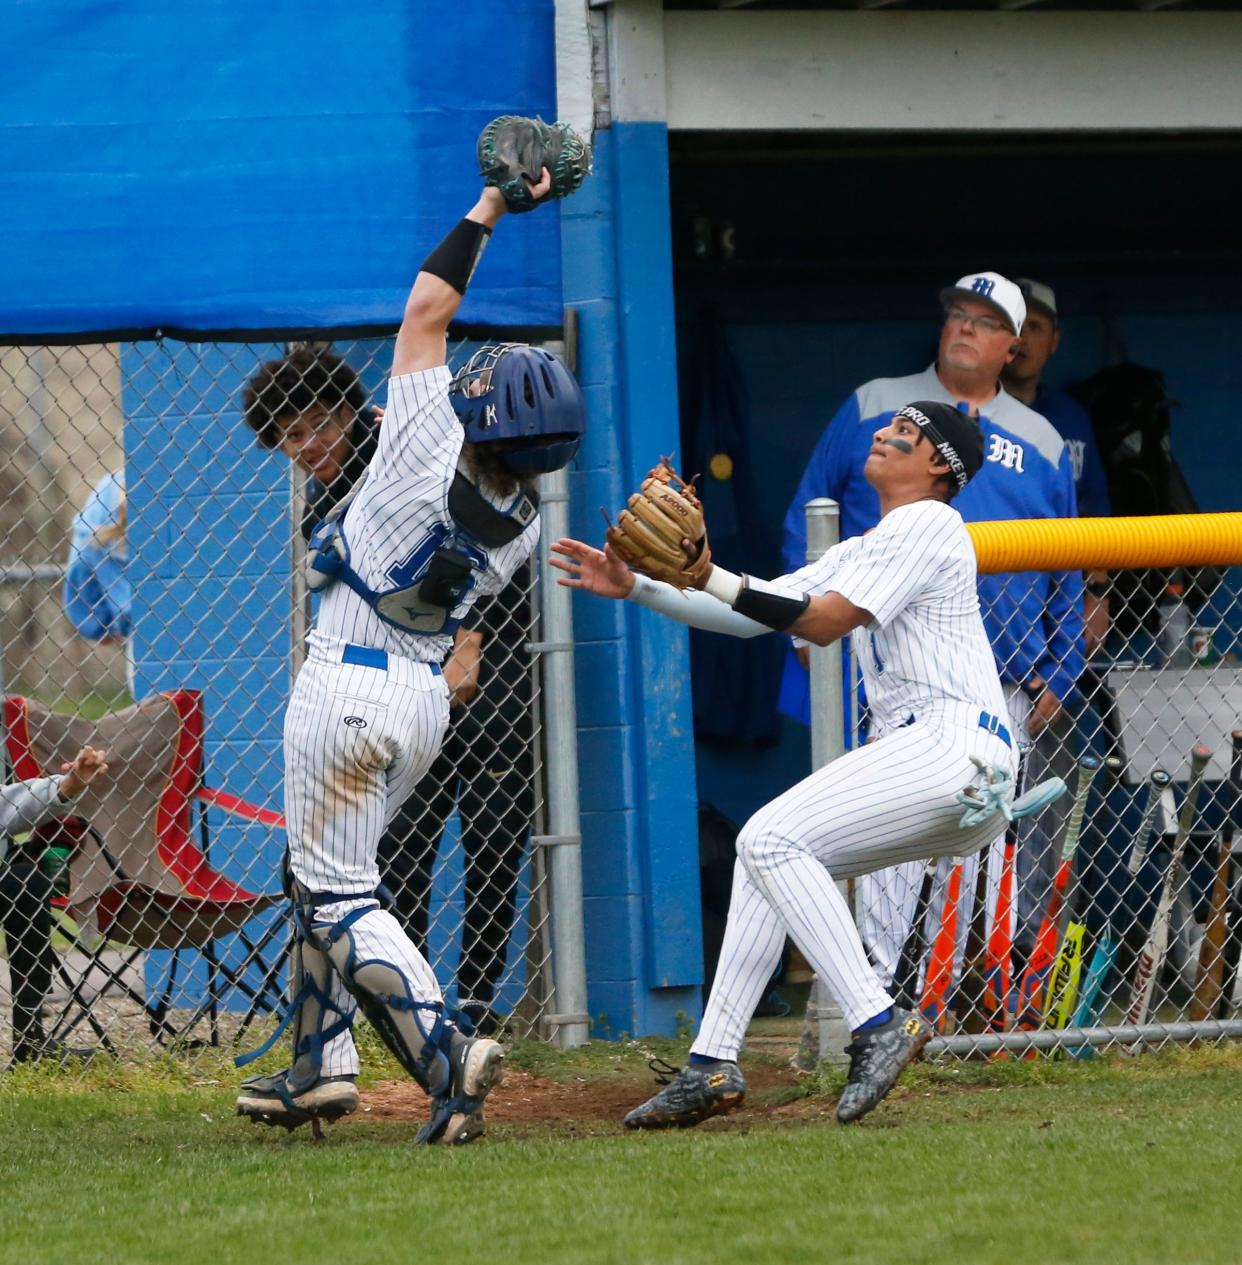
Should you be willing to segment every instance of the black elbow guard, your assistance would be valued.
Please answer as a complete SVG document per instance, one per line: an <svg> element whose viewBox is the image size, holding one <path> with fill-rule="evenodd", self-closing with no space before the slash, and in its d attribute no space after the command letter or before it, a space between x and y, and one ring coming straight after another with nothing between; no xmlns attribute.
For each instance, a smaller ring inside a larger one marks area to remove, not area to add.
<svg viewBox="0 0 1242 1265"><path fill-rule="evenodd" d="M779 632L785 632L808 609L810 600L809 596L792 597L782 593L748 576L742 576L742 590L732 605L735 611Z"/></svg>
<svg viewBox="0 0 1242 1265"><path fill-rule="evenodd" d="M421 270L442 279L460 294L464 295L470 280L490 237L491 228L463 217L424 261Z"/></svg>

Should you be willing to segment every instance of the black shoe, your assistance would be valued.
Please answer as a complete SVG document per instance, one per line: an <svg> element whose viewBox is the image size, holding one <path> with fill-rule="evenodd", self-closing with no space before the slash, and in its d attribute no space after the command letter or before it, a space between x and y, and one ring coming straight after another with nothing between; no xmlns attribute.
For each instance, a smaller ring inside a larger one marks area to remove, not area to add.
<svg viewBox="0 0 1242 1265"><path fill-rule="evenodd" d="M460 1006L460 1013L470 1026L470 1035L485 1037L495 1037L499 1034L507 1033L509 1025L508 1018L495 1011L487 1003L467 1001Z"/></svg>
<svg viewBox="0 0 1242 1265"><path fill-rule="evenodd" d="M491 1090L503 1082L504 1048L494 1040L453 1032L449 1055L450 1077L448 1091L432 1099L431 1119L420 1130L415 1139L417 1144L464 1144L472 1141L484 1133L483 1107L485 1098Z"/></svg>
<svg viewBox="0 0 1242 1265"><path fill-rule="evenodd" d="M359 1094L353 1076L322 1077L304 1090L294 1091L289 1084L287 1070L271 1075L257 1076L244 1081L236 1102L237 1114L266 1125L282 1126L290 1131L310 1121L334 1121L355 1111L359 1102Z"/></svg>
<svg viewBox="0 0 1242 1265"><path fill-rule="evenodd" d="M841 1123L849 1123L857 1120L878 1105L891 1089L905 1068L916 1059L932 1035L932 1029L916 1011L895 1010L893 1018L884 1026L858 1033L845 1048L851 1059L848 1080L837 1105L836 1116Z"/></svg>
<svg viewBox="0 0 1242 1265"><path fill-rule="evenodd" d="M736 1063L724 1061L675 1068L658 1058L649 1062L663 1088L650 1099L632 1110L624 1118L624 1127L632 1129L692 1126L715 1115L726 1114L740 1107L745 1099L745 1080Z"/></svg>

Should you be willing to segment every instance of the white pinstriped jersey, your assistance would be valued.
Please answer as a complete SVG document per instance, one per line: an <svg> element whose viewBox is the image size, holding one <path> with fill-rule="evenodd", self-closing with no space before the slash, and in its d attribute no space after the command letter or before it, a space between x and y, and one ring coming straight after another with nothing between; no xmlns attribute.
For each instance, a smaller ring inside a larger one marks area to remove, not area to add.
<svg viewBox="0 0 1242 1265"><path fill-rule="evenodd" d="M415 581L435 550L442 545L453 545L469 554L475 562L474 584L450 615L460 620L479 595L498 593L534 550L539 530L538 516L509 544L488 550L469 537L455 537L454 525L448 509L448 495L464 439L463 428L447 397L451 372L444 366L390 378L388 402L375 453L343 522L352 567L372 591L386 591ZM383 621L359 595L340 581L326 591L310 639L311 652L338 658L341 643L380 648L398 656L428 662L441 662L451 646L451 634L419 634L399 629ZM480 491L499 508L509 508L506 502L481 486Z"/></svg>
<svg viewBox="0 0 1242 1265"><path fill-rule="evenodd" d="M887 732L942 702L965 702L998 717L1006 715L1005 699L978 605L975 551L958 512L941 501L926 500L898 507L886 514L872 532L843 541L818 560L779 581L814 595L835 591L873 616L872 624L853 630L852 641L878 732Z"/></svg>

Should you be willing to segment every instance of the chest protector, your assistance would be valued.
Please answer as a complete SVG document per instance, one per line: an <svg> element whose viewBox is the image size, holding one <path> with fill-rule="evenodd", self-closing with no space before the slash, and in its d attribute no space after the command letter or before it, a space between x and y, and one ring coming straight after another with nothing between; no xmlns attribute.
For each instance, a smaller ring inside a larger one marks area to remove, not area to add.
<svg viewBox="0 0 1242 1265"><path fill-rule="evenodd" d="M407 632L429 635L452 634L460 623L450 616L474 584L476 575L487 567L488 551L514 542L538 515L538 496L532 491L523 491L514 503L503 510L491 504L459 463L448 493L449 524L437 523L408 556L388 571L393 587L372 590L350 564L350 549L343 522L347 510L363 480L315 527L308 543L307 582L311 591L320 591L337 581L343 582L367 602L385 623Z"/></svg>

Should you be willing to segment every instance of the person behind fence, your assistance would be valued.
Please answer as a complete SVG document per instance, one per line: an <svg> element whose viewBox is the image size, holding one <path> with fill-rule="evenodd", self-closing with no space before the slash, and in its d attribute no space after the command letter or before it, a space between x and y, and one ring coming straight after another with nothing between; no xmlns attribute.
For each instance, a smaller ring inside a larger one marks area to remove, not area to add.
<svg viewBox="0 0 1242 1265"><path fill-rule="evenodd" d="M309 541L317 526L355 490L375 454L384 412L378 405L368 409L366 392L350 364L323 344L300 343L280 359L263 364L245 386L243 417L263 448L281 451L306 477L306 510L301 523L302 538ZM397 810L379 843L379 877L398 919L419 950L425 955L433 863L445 822L433 827L428 821L449 777L441 768L444 752ZM469 608L440 667L449 695L450 719L455 720L478 687L483 634L478 625L481 602ZM472 858L467 854L467 888L473 876Z"/></svg>
<svg viewBox="0 0 1242 1265"><path fill-rule="evenodd" d="M286 1127L338 1118L356 1109L359 1062L351 1025L358 1006L401 1064L431 1098L431 1117L418 1134L419 1143L466 1142L482 1133L484 1099L501 1078L504 1049L491 1038L466 1036L446 1015L438 979L394 916L376 900L378 842L392 816L430 766L442 744L450 710L441 667L456 627L480 594L495 594L533 552L540 524L532 479L564 465L578 448L585 418L581 393L563 363L545 350L513 344L485 347L453 376L446 367L447 331L493 228L509 208L531 209L546 196L571 193L586 170L567 182L572 133L557 131L555 147L541 137L532 171L492 174L474 206L427 257L411 289L396 341L385 420L365 476L311 537L308 577L323 593L305 660L295 682L284 725L285 805L289 843L287 870L295 931L291 1022L293 1062L285 1071L244 1081L236 1110L256 1121Z"/></svg>
<svg viewBox="0 0 1242 1265"><path fill-rule="evenodd" d="M996 272L969 273L939 292L943 315L936 361L922 372L903 377L871 380L855 390L839 408L813 451L785 518L784 564L790 571L803 564L806 554L805 506L814 497L830 497L839 502L842 538L863 534L879 522L879 497L864 475L873 433L906 401L916 397L977 408L985 446L982 468L954 504L965 522L1076 516L1076 503L1069 451L1050 423L1004 390L1000 374L1019 349L1027 306L1016 284ZM1077 571L978 576L980 605L1005 688L1009 726L1022 746L1035 739L1059 713L1082 669L1082 579ZM867 947L883 976L891 980L913 915L923 867L913 863L897 871L870 874L858 883L860 922ZM787 665L783 704L788 712L810 724L804 669L793 659ZM965 941L978 863L973 857L966 869L959 937ZM936 919L951 865L944 861L928 919ZM999 884L1000 856L989 857L989 909Z"/></svg>
<svg viewBox="0 0 1242 1265"><path fill-rule="evenodd" d="M1067 445L1074 476L1078 514L1085 517L1108 517L1111 513L1107 481L1089 414L1073 397L1048 385L1047 369L1063 340L1055 292L1047 284L1026 277L1015 280L1028 304L1018 351L1000 375L1006 391L1051 422ZM1083 574L1084 669L1068 707L1055 717L1027 752L1027 775L1036 781L1053 774L1069 779L1077 759L1074 713L1082 713L1084 701L1096 707L1106 726L1113 721L1113 701L1103 673L1090 668L1090 658L1102 648L1109 634L1109 578L1106 570L1094 569ZM1045 815L1024 825L1016 855L1018 871L1015 944L1020 958L1030 953L1047 902L1058 859L1057 842L1063 831L1069 806L1064 800ZM1082 714L1077 741L1091 743L1095 712Z"/></svg>
<svg viewBox="0 0 1242 1265"><path fill-rule="evenodd" d="M71 812L74 801L96 778L107 774L106 752L84 745L72 763L64 764L62 774L0 785L0 928L6 941L12 1002L13 1065L51 1057L62 1059L76 1052L50 1046L44 1035L42 1008L51 985L53 964L51 900L52 880L40 867L39 856L44 846L41 841L28 848L12 839Z"/></svg>
<svg viewBox="0 0 1242 1265"><path fill-rule="evenodd" d="M525 646L530 637L530 565L525 563L499 595L476 604L466 616L480 652L477 656L477 692L454 711L442 750L406 807L412 832L401 856L389 859L389 873L406 892L406 899L422 912L421 932L425 935L434 859L455 806L460 815L465 897L460 955L456 972L458 1009L478 1033L490 1036L504 1028L504 1018L492 1007L504 968L516 912L519 881L534 809L534 739L531 666Z"/></svg>
<svg viewBox="0 0 1242 1265"><path fill-rule="evenodd" d="M111 644L123 642L131 632L132 588L125 571L128 554L126 538L126 497L123 471L106 474L96 485L83 508L74 518L64 584L63 603L66 615L79 634L90 641Z"/></svg>
<svg viewBox="0 0 1242 1265"><path fill-rule="evenodd" d="M752 816L739 835L732 897L717 973L688 1061L657 1094L624 1117L627 1128L686 1126L739 1107L747 1090L736 1060L752 1013L790 935L841 1006L852 1033L849 1075L835 1112L842 1123L855 1121L878 1104L932 1035L919 1013L896 1006L867 955L838 882L899 863L974 852L994 838L1000 800L973 816L963 816L961 794L1004 786L1012 798L1018 753L1005 719L1005 699L979 609L974 548L952 500L981 471L985 438L976 419L942 401L916 400L874 425L863 470L881 505L878 526L829 549L822 558L770 583L713 566L704 533L696 562L682 572L689 591L630 572L611 530L605 552L568 538L553 544L553 563L568 574L561 582L605 597L626 598L691 626L744 637L784 630L821 646L850 635L871 708L874 738L812 773Z"/></svg>

